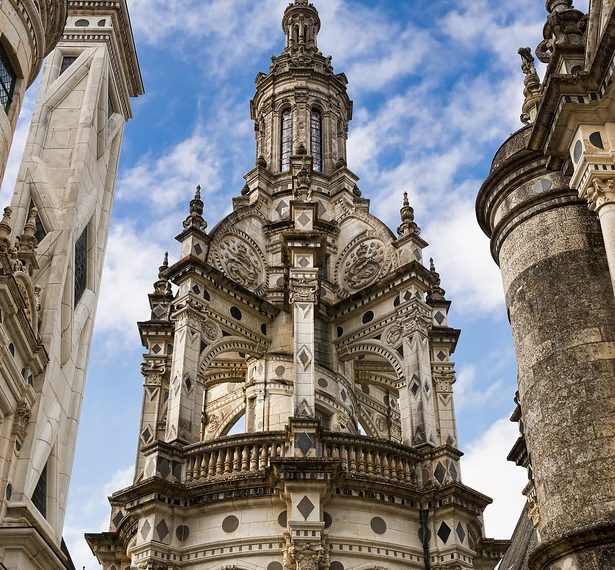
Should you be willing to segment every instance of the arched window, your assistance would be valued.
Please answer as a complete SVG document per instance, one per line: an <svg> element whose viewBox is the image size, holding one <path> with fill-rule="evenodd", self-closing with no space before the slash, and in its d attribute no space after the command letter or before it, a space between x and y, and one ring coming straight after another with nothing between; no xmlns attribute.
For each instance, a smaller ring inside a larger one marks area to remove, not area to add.
<svg viewBox="0 0 615 570"><path fill-rule="evenodd" d="M317 172L323 172L322 131L322 113L317 109L313 109L311 113L311 153L313 157L314 170Z"/></svg>
<svg viewBox="0 0 615 570"><path fill-rule="evenodd" d="M290 170L290 159L292 152L293 133L291 108L287 108L282 112L281 123L281 139L280 168L281 172Z"/></svg>
<svg viewBox="0 0 615 570"><path fill-rule="evenodd" d="M3 46L0 45L0 103L7 114L13 98L15 85L17 76L4 50Z"/></svg>

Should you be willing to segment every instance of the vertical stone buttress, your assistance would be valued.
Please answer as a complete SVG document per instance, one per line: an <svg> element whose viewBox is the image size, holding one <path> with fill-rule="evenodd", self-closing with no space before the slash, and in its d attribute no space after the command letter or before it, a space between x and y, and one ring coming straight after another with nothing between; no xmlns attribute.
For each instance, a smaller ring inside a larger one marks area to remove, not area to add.
<svg viewBox="0 0 615 570"><path fill-rule="evenodd" d="M38 209L40 221L38 236L39 269L34 276L34 284L41 289L41 336L50 359L47 369L34 382L38 396L21 453L14 481L14 500L29 502L44 471L47 479L46 518L52 530L53 541L60 542L94 320L98 297L116 176L125 123L131 116L130 97L142 94L143 90L126 4L122 1L83 6L83 2L69 2L69 14L64 34L48 59L12 203L14 214L14 232L21 232L32 205Z"/></svg>

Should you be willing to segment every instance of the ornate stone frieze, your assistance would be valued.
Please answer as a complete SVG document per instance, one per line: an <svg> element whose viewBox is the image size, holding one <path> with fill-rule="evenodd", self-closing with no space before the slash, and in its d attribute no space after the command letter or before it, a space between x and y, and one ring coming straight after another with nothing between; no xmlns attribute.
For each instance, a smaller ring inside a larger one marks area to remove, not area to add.
<svg viewBox="0 0 615 570"><path fill-rule="evenodd" d="M287 547L285 553L283 566L284 570L325 570L329 568L329 555L325 546L320 542L301 542L297 541L293 542L287 539Z"/></svg>

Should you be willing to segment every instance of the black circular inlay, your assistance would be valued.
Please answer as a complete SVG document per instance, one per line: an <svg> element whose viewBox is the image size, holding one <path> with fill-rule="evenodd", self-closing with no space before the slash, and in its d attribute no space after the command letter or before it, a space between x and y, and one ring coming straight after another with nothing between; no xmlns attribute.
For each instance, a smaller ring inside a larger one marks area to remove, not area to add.
<svg viewBox="0 0 615 570"><path fill-rule="evenodd" d="M377 534L385 534L387 527L385 521L380 517L373 517L371 520L370 525L373 532Z"/></svg>
<svg viewBox="0 0 615 570"><path fill-rule="evenodd" d="M6 492L6 499L10 501L12 496L12 486L10 482L8 485L7 483L5 494Z"/></svg>
<svg viewBox="0 0 615 570"><path fill-rule="evenodd" d="M362 320L363 324L366 324L370 322L374 319L374 314L372 311L368 311L363 315Z"/></svg>
<svg viewBox="0 0 615 570"><path fill-rule="evenodd" d="M281 527L286 528L287 526L287 511L281 511L278 517L278 523Z"/></svg>
<svg viewBox="0 0 615 570"><path fill-rule="evenodd" d="M285 372L285 367L283 366L277 366L275 370L275 374L278 376L282 376Z"/></svg>
<svg viewBox="0 0 615 570"><path fill-rule="evenodd" d="M283 570L283 567L281 563L279 562L272 562L267 566L267 570Z"/></svg>
<svg viewBox="0 0 615 570"><path fill-rule="evenodd" d="M242 319L242 315L241 311L236 307L234 306L230 308L230 313L233 318L237 320L241 320Z"/></svg>
<svg viewBox="0 0 615 570"><path fill-rule="evenodd" d="M589 139L590 143L597 148L602 149L604 149L603 141L602 140L601 133L597 131L590 134Z"/></svg>
<svg viewBox="0 0 615 570"><path fill-rule="evenodd" d="M176 532L177 539L181 542L185 542L188 538L190 533L189 527L185 525L181 525L177 527Z"/></svg>
<svg viewBox="0 0 615 570"><path fill-rule="evenodd" d="M575 145L573 153L573 156L575 163L578 163L580 159L582 154L583 148L581 140L578 140Z"/></svg>
<svg viewBox="0 0 615 570"><path fill-rule="evenodd" d="M367 384L363 384L362 387L362 392L366 394L370 394L370 389L368 385Z"/></svg>
<svg viewBox="0 0 615 570"><path fill-rule="evenodd" d="M327 512L325 510L324 515L324 528L327 529L331 527L333 521L331 515Z"/></svg>
<svg viewBox="0 0 615 570"><path fill-rule="evenodd" d="M227 533L231 533L237 530L239 524L239 520L236 516L232 515L227 517L223 520L222 527L223 531Z"/></svg>
<svg viewBox="0 0 615 570"><path fill-rule="evenodd" d="M318 381L318 385L322 388L327 388L328 386L328 381L324 378L319 378Z"/></svg>
<svg viewBox="0 0 615 570"><path fill-rule="evenodd" d="M330 570L344 570L344 566L341 562L337 561L333 561L330 565Z"/></svg>
<svg viewBox="0 0 615 570"><path fill-rule="evenodd" d="M344 389L343 391L342 389L341 393L341 397L343 401L346 401L347 397L347 395Z"/></svg>
<svg viewBox="0 0 615 570"><path fill-rule="evenodd" d="M337 334L338 338L343 336L344 332L344 329L341 327L337 327Z"/></svg>
<svg viewBox="0 0 615 570"><path fill-rule="evenodd" d="M261 331L263 335L266 335L267 333L267 326L266 324L262 324L261 327Z"/></svg>
<svg viewBox="0 0 615 570"><path fill-rule="evenodd" d="M394 306L397 307L400 303L400 297L399 295L395 298L394 302Z"/></svg>

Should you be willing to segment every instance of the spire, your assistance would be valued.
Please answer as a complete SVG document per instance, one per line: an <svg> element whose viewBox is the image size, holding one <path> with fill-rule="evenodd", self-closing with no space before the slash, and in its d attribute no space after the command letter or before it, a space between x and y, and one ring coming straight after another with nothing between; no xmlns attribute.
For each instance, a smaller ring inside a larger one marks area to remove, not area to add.
<svg viewBox="0 0 615 570"><path fill-rule="evenodd" d="M321 24L318 12L314 6L306 0L296 0L286 8L282 22L282 27L286 36L286 50L292 53L299 52L301 53L318 52L317 39Z"/></svg>
<svg viewBox="0 0 615 570"><path fill-rule="evenodd" d="M433 282L431 290L427 296L427 302L439 302L446 301L445 296L445 290L441 286L441 279L439 274L436 269L433 258L430 258L430 271L433 278Z"/></svg>
<svg viewBox="0 0 615 570"><path fill-rule="evenodd" d="M201 187L199 184L196 188L194 199L190 203L190 213L183 223L183 226L186 230L191 229L195 229L204 232L207 227L207 222L203 219L204 204L201 198Z"/></svg>
<svg viewBox="0 0 615 570"><path fill-rule="evenodd" d="M158 276L158 280L154 284L154 295L166 295L171 294L171 287L168 279L166 278L165 273L169 266L168 257L168 252L165 252L162 265L159 268Z"/></svg>
<svg viewBox="0 0 615 570"><path fill-rule="evenodd" d="M403 197L403 206L400 211L401 219L402 222L397 231L398 235L402 237L420 234L420 229L414 221L414 209L410 206L407 192L404 192Z"/></svg>

